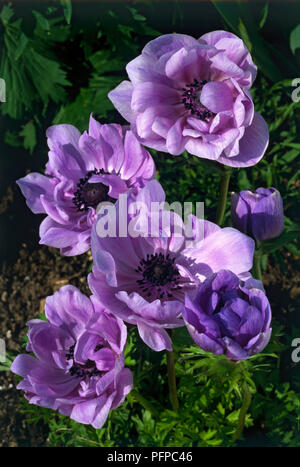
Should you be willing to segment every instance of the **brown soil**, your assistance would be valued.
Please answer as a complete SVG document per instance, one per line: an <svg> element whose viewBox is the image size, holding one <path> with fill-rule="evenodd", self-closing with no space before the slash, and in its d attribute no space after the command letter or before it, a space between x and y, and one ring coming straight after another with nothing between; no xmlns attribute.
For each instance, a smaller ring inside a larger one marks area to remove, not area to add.
<svg viewBox="0 0 300 467"><path fill-rule="evenodd" d="M287 326L287 330L292 325L300 327L300 316L299 312L300 298L300 282L299 259L286 250L282 250L284 257L284 271L280 264L274 262L271 256L267 270L265 274L263 274L265 288L272 307L273 317L275 317L283 324Z"/></svg>
<svg viewBox="0 0 300 467"><path fill-rule="evenodd" d="M27 245L23 244L16 262L12 265L4 264L0 278L0 338L4 338L6 343L6 349L10 355L15 355L22 351L23 338L26 334L26 322L44 311L45 297L52 294L62 286L66 284L71 284L77 287L83 292L90 295L86 280L87 272L91 259L89 254L69 258L61 256L58 250L42 246L34 251L30 251ZM0 371L0 447L29 446L45 446L47 438L47 427L42 424L26 424L26 415L20 412L20 400L23 396L16 388L16 377L8 371Z"/></svg>

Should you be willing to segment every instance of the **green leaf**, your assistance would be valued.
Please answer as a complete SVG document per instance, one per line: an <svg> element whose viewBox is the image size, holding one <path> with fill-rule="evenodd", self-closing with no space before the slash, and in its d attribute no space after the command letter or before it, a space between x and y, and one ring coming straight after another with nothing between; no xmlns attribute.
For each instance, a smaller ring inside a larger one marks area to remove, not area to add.
<svg viewBox="0 0 300 467"><path fill-rule="evenodd" d="M145 17L138 13L138 12L135 8L127 6L129 7L127 7L128 9L131 13L134 20L139 21L145 21L146 19Z"/></svg>
<svg viewBox="0 0 300 467"><path fill-rule="evenodd" d="M300 146L299 144L299 149L292 149L289 151L283 156L282 156L281 160L285 162L286 163L290 163L298 157L300 153Z"/></svg>
<svg viewBox="0 0 300 467"><path fill-rule="evenodd" d="M252 49L252 44L250 39L246 28L243 22L240 17L239 22L238 29L241 37L244 42L251 53Z"/></svg>
<svg viewBox="0 0 300 467"><path fill-rule="evenodd" d="M23 33L21 33L19 38L18 45L15 52L15 57L16 61L18 60L23 53L28 43L28 39L26 35Z"/></svg>
<svg viewBox="0 0 300 467"><path fill-rule="evenodd" d="M50 28L48 20L40 13L34 10L32 12L41 28L46 31L49 31Z"/></svg>
<svg viewBox="0 0 300 467"><path fill-rule="evenodd" d="M239 169L237 181L240 191L244 190L251 189L251 183L249 179L248 178L247 172L245 169L241 169L240 171Z"/></svg>
<svg viewBox="0 0 300 467"><path fill-rule="evenodd" d="M268 0L263 8L262 13L262 17L259 23L259 29L262 29L267 19L269 10L269 3Z"/></svg>
<svg viewBox="0 0 300 467"><path fill-rule="evenodd" d="M24 147L25 149L29 149L30 153L31 155L36 144L37 143L36 136L36 131L35 126L33 122L28 122L23 128L20 132L19 135L24 138Z"/></svg>
<svg viewBox="0 0 300 467"><path fill-rule="evenodd" d="M300 24L298 24L292 31L290 35L290 47L294 55L298 48L300 48Z"/></svg>
<svg viewBox="0 0 300 467"><path fill-rule="evenodd" d="M93 111L98 118L107 118L107 112L115 108L107 96L108 92L120 82L120 78L112 76L99 76L92 79L88 88L81 88L79 94L74 102L62 107L52 122L56 124L67 122L77 127L80 131L84 131L86 129L91 112Z"/></svg>
<svg viewBox="0 0 300 467"><path fill-rule="evenodd" d="M14 12L11 6L12 5L4 5L2 9L0 15L0 17L5 27L7 23L9 23L10 20L14 14Z"/></svg>
<svg viewBox="0 0 300 467"><path fill-rule="evenodd" d="M300 143L283 143L284 146L286 146L296 149L300 151Z"/></svg>
<svg viewBox="0 0 300 467"><path fill-rule="evenodd" d="M60 0L62 7L63 5L64 16L67 23L68 24L72 23L71 22L72 14L72 5L71 0Z"/></svg>
<svg viewBox="0 0 300 467"><path fill-rule="evenodd" d="M266 178L267 186L272 186L272 166L270 165L268 165L267 170L267 176Z"/></svg>
<svg viewBox="0 0 300 467"><path fill-rule="evenodd" d="M294 255L298 257L300 257L300 249L298 248L293 244L289 244L285 246L287 247L286 248Z"/></svg>
<svg viewBox="0 0 300 467"><path fill-rule="evenodd" d="M13 132L9 130L8 129L5 133L4 138L4 142L9 145L13 147L22 147L22 142L18 133Z"/></svg>
<svg viewBox="0 0 300 467"><path fill-rule="evenodd" d="M261 246L262 252L266 254L275 252L277 250L283 246L285 246L300 236L300 232L298 231L291 231L289 232L283 232L280 236L275 239L270 240L263 242L262 242Z"/></svg>
<svg viewBox="0 0 300 467"><path fill-rule="evenodd" d="M109 72L123 70L127 62L121 60L113 55L112 55L111 51L103 49L105 50L99 50L91 56L89 59L95 69L98 73L103 74Z"/></svg>
<svg viewBox="0 0 300 467"><path fill-rule="evenodd" d="M300 169L298 170L294 173L294 174L289 180L288 184L287 185L287 189L289 189L292 183L299 177L300 173Z"/></svg>
<svg viewBox="0 0 300 467"><path fill-rule="evenodd" d="M57 103L65 101L66 95L64 87L70 84L66 79L66 74L57 61L48 57L54 56L52 52L49 52L49 43L46 45L45 39L50 33L41 27L41 23L45 29L47 24L42 20L43 16L38 13L36 16L37 20L37 25L34 31L33 39L22 32L21 18L11 23L5 23L3 34L3 44L1 52L0 76L5 80L7 89L9 89L9 99L1 105L1 111L3 115L8 115L13 118L22 118L26 112L32 116L32 110L36 107L37 103L42 104L45 111L50 100ZM51 47L54 45L55 40L52 38ZM52 24L56 24L58 20L56 19ZM55 31L60 28L55 26ZM6 13L5 18L10 17ZM66 32L64 28L64 38ZM60 35L55 33L56 37ZM37 33L38 37L34 37ZM40 34L44 34L43 38Z"/></svg>
<svg viewBox="0 0 300 467"><path fill-rule="evenodd" d="M0 367L0 371L10 371L10 368L14 359L14 357L11 353L7 351L6 354L6 358L4 362L1 362Z"/></svg>

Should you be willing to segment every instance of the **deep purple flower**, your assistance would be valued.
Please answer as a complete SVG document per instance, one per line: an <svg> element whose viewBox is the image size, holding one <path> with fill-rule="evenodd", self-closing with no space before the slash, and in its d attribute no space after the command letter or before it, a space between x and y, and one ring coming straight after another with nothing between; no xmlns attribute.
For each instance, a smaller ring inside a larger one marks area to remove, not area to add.
<svg viewBox="0 0 300 467"><path fill-rule="evenodd" d="M230 32L214 31L201 37L197 40L190 36L179 34L167 34L150 41L142 51L142 54L129 63L126 68L130 81L124 81L108 95L117 109L125 119L131 123L131 127L144 145L177 156L185 150L199 157L215 160L225 165L238 167L254 165L262 158L267 146L269 137L267 124L261 116L255 112L249 89L256 75L256 67L253 63L249 52L242 40Z"/></svg>
<svg viewBox="0 0 300 467"><path fill-rule="evenodd" d="M140 144L131 131L116 124L109 124L101 125L91 115L89 127L89 131L82 134L72 125L63 124L50 127L47 131L49 150L49 161L46 166L45 175L38 173L31 173L17 182L26 200L28 207L35 213L43 213L47 215L40 227L40 243L59 248L64 255L71 256L83 253L90 248L90 239L91 227L96 217L96 206L103 201L114 201L129 188L143 186L146 181L153 178L155 170L154 162L150 155Z"/></svg>
<svg viewBox="0 0 300 467"><path fill-rule="evenodd" d="M49 322L37 319L28 322L29 329L27 351L35 353L36 358L27 354L22 354L16 357L11 367L11 371L23 377L17 388L24 391L26 399L31 403L56 410L81 423L90 424L96 428L100 428L105 422L110 410L119 406L132 388L132 375L129 369L124 368L123 350L126 342L127 330L123 322L106 311L94 297L88 298L73 286L64 286L52 296L47 297L45 309L46 315Z"/></svg>
<svg viewBox="0 0 300 467"><path fill-rule="evenodd" d="M271 333L270 323L271 319L271 311L269 302L262 287L258 288L258 281L249 280L241 285L239 278L232 272L228 270L222 270L207 278L200 286L194 299L186 294L185 307L183 315L189 332L196 344L206 351L211 352L217 355L224 354L232 360L243 360L262 351L269 341Z"/></svg>
<svg viewBox="0 0 300 467"><path fill-rule="evenodd" d="M252 192L249 190L245 190L238 193L233 193L231 200L231 214L233 226L243 232L254 237L259 242L279 236L282 232L284 228L284 216L282 199L279 191L274 188L259 188Z"/></svg>
<svg viewBox="0 0 300 467"><path fill-rule="evenodd" d="M204 226L204 239L187 240L184 231L180 232L175 227L182 227L182 219L175 213L170 218L170 227L158 232L159 236L122 236L100 238L97 233L97 222L93 225L91 247L94 263L92 272L89 276L89 286L103 305L108 307L111 312L125 321L137 325L140 336L148 346L157 351L165 349L172 350L172 344L166 328L174 328L183 325L181 314L183 309L184 293L195 288L197 284L212 273L224 268L229 268L237 274L243 274L251 269L254 249L254 241L231 227L222 229L213 223L193 218L195 231L198 224ZM147 224L152 215L151 202L163 203L165 199L164 191L158 182L153 179L128 203L128 212L133 201L142 203L146 208L144 212L145 217L135 219L138 230L143 231L142 226ZM119 218L120 199L115 206ZM121 214L125 214L122 207Z"/></svg>

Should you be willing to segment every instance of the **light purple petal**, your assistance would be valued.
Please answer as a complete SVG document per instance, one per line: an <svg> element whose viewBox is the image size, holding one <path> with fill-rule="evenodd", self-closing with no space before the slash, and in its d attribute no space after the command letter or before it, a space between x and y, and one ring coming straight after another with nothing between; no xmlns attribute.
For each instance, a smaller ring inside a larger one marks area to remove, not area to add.
<svg viewBox="0 0 300 467"><path fill-rule="evenodd" d="M112 174L94 174L96 175L92 175L88 182L89 183L101 183L108 186L109 188L108 195L113 198L117 199L121 193L125 193L127 191L127 187L126 182L119 177L119 176Z"/></svg>
<svg viewBox="0 0 300 467"><path fill-rule="evenodd" d="M116 386L117 392L114 399L112 404L111 409L117 408L124 400L127 394L131 391L133 384L133 378L132 374L130 370L126 368L124 368L119 374Z"/></svg>
<svg viewBox="0 0 300 467"><path fill-rule="evenodd" d="M36 319L28 322L29 330L28 336L31 350L39 360L52 367L56 367L57 363L61 363L61 353L64 357L65 352L74 342L74 340L69 332L61 328L53 326L45 321ZM64 362L63 368L66 368L66 362Z"/></svg>
<svg viewBox="0 0 300 467"><path fill-rule="evenodd" d="M19 186L23 194L26 199L26 204L35 214L40 213L46 213L41 201L39 196L44 195L48 198L53 198L53 192L55 184L55 181L48 177L38 173L31 173L26 176L20 179L16 182Z"/></svg>
<svg viewBox="0 0 300 467"><path fill-rule="evenodd" d="M182 254L188 258L194 259L195 265L195 271L200 275L206 275L209 267L210 273L218 271L222 269L228 269L237 274L249 271L252 267L255 244L253 240L235 229L229 228L224 228L212 234L201 242L198 247L185 250Z"/></svg>
<svg viewBox="0 0 300 467"><path fill-rule="evenodd" d="M159 351L166 350L172 351L172 342L166 330L159 328L155 328L148 326L145 323L139 322L137 324L140 337L149 347L155 351Z"/></svg>
<svg viewBox="0 0 300 467"><path fill-rule="evenodd" d="M225 157L222 155L219 157L218 162L233 167L248 167L257 164L263 156L267 148L269 141L269 135L268 126L263 117L255 112L252 124L246 128L245 133L239 143L240 153L235 157Z"/></svg>
<svg viewBox="0 0 300 467"><path fill-rule="evenodd" d="M112 91L108 92L108 97L119 112L126 121L131 121L133 117L133 113L131 107L131 101L132 97L133 87L132 83L128 81L123 81Z"/></svg>
<svg viewBox="0 0 300 467"><path fill-rule="evenodd" d="M66 228L62 225L58 224L49 217L48 217L40 224L40 238L41 236L40 244L43 244L54 247L64 249L64 255L71 256L77 254L81 254L87 251L90 247L90 232L82 232ZM67 250L70 248L70 251Z"/></svg>
<svg viewBox="0 0 300 467"><path fill-rule="evenodd" d="M140 177L147 179L153 178L155 172L155 168L153 160L149 153L145 149L138 141L137 139L131 131L127 131L125 135L124 147L125 153L125 158L124 163L121 168L121 174L125 181L131 178L135 180Z"/></svg>
<svg viewBox="0 0 300 467"><path fill-rule="evenodd" d="M209 82L203 86L201 93L200 100L203 105L213 112L216 113L232 109L233 101L232 93L228 86L223 82Z"/></svg>
<svg viewBox="0 0 300 467"><path fill-rule="evenodd" d="M188 47L198 44L197 40L190 36L182 34L167 34L159 37L149 42L143 49L142 53L151 57L155 59L159 59L163 55L179 49L186 46Z"/></svg>
<svg viewBox="0 0 300 467"><path fill-rule="evenodd" d="M94 309L90 300L75 287L70 285L62 287L59 291L55 292L53 296L48 296L46 300L45 309L46 316L50 323L61 328L70 333L75 339L82 333L86 325L94 313Z"/></svg>
<svg viewBox="0 0 300 467"><path fill-rule="evenodd" d="M163 103L171 106L178 103L178 94L176 90L165 85L149 82L145 82L139 84L134 87L132 95L131 107L134 112L140 112L145 110L145 109L154 105L160 105Z"/></svg>

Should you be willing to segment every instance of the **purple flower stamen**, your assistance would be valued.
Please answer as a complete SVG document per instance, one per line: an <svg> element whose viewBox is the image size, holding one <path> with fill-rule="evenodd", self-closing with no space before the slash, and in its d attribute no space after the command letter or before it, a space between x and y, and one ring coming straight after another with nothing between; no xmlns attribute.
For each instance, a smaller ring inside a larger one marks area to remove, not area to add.
<svg viewBox="0 0 300 467"><path fill-rule="evenodd" d="M171 258L169 254L165 255L163 253L147 255L147 258L141 260L136 272L141 273L143 278L136 281L144 293L147 292L147 297L149 297L153 294L157 295L160 299L173 297L171 291L172 291L180 288L179 283L180 275L177 269L174 265L175 258Z"/></svg>
<svg viewBox="0 0 300 467"><path fill-rule="evenodd" d="M66 355L66 359L68 360L73 359L74 355L75 344L73 344L69 349L67 354Z"/></svg>
<svg viewBox="0 0 300 467"><path fill-rule="evenodd" d="M206 107L201 104L200 99L200 94L203 87L207 82L206 80L201 80L200 82L195 78L193 83L186 85L186 87L182 88L183 94L182 102L184 105L186 110L190 111L192 115L196 115L198 117L202 120L207 121L210 117L215 116L215 113L209 111Z"/></svg>
<svg viewBox="0 0 300 467"><path fill-rule="evenodd" d="M97 174L104 174L104 169L95 169L92 171L88 171L84 177L80 179L77 185L78 189L74 194L74 196L72 200L76 207L78 211L88 211L88 207L96 207L100 202L107 201L114 201L108 196L109 186L102 183L90 183L88 182L92 175Z"/></svg>
<svg viewBox="0 0 300 467"><path fill-rule="evenodd" d="M89 360L86 361L84 365L80 364L77 363L74 358L74 354L75 344L73 344L69 349L66 355L66 360L73 360L73 364L72 366L68 371L71 376L75 376L78 378L80 378L96 376L100 375L102 372L97 369L95 363L95 361ZM101 349L103 345L99 344L94 349L95 352Z"/></svg>

